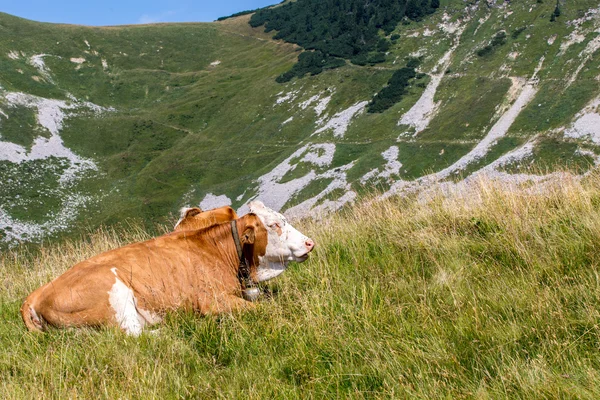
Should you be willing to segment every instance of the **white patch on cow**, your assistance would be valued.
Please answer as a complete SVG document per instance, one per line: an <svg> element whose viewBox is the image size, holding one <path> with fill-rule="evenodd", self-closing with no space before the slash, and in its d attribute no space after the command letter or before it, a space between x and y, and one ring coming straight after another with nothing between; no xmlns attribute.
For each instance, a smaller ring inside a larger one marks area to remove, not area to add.
<svg viewBox="0 0 600 400"><path fill-rule="evenodd" d="M336 137L343 137L345 134L349 126L351 121L355 115L361 114L365 109L369 101L363 101L355 104L351 106L347 109L340 112L336 114L323 126L314 132L313 135L318 134L324 132L328 130L333 130L333 135Z"/></svg>
<svg viewBox="0 0 600 400"><path fill-rule="evenodd" d="M36 327L41 330L43 330L43 327L42 320L37 313L35 309L31 306L29 306L29 309L31 320Z"/></svg>
<svg viewBox="0 0 600 400"><path fill-rule="evenodd" d="M137 336L141 334L145 320L138 313L136 307L136 300L133 291L122 282L118 277L116 272L116 268L112 268L111 270L115 276L115 283L108 292L109 298L109 302L115 313L115 318L120 327L128 334L133 336Z"/></svg>
<svg viewBox="0 0 600 400"><path fill-rule="evenodd" d="M232 203L231 199L225 195L216 196L212 193L208 193L200 203L199 206L202 210L209 210L220 207L225 206L230 206Z"/></svg>
<svg viewBox="0 0 600 400"><path fill-rule="evenodd" d="M254 201L249 204L249 211L257 215L267 230L268 236L268 242L265 255L259 258L259 265L257 271L257 277L258 281L262 281L270 279L279 275L285 270L289 261L302 262L306 260L314 245L313 241L301 233L292 226L283 215L267 207L261 201ZM306 245L311 242L310 248Z"/></svg>
<svg viewBox="0 0 600 400"><path fill-rule="evenodd" d="M139 316L140 316L145 320L145 324L143 325L153 325L162 322L163 318L159 315L155 313L148 311L136 306L137 311Z"/></svg>
<svg viewBox="0 0 600 400"><path fill-rule="evenodd" d="M287 266L285 263L271 262L267 264L263 257L259 257L259 265L257 269L257 278L258 282L266 281L274 278L278 276L286 270Z"/></svg>

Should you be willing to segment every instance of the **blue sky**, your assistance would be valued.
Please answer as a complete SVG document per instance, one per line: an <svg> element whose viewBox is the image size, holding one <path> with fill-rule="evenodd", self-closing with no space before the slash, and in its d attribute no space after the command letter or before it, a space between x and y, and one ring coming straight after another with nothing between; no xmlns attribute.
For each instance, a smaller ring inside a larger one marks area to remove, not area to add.
<svg viewBox="0 0 600 400"><path fill-rule="evenodd" d="M241 11L258 8L278 3L281 0L194 0L174 0L170 1L148 0L144 1L112 0L97 1L75 0L0 0L0 11L35 21L89 25L97 26L163 22L206 22Z"/></svg>

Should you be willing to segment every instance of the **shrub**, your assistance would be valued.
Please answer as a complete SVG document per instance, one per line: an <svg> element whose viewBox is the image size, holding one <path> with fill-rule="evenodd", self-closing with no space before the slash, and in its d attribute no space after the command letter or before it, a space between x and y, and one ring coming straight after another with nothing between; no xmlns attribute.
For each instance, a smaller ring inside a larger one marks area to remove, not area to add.
<svg viewBox="0 0 600 400"><path fill-rule="evenodd" d="M403 67L395 72L390 79L386 87L376 94L368 105L368 113L380 113L388 109L401 100L406 91L406 89L409 85L410 80L416 76L415 68L411 67Z"/></svg>
<svg viewBox="0 0 600 400"><path fill-rule="evenodd" d="M511 37L514 39L518 38L518 36L527 28L525 27L519 27L514 31L512 32Z"/></svg>
<svg viewBox="0 0 600 400"><path fill-rule="evenodd" d="M506 31L501 31L496 33L492 39L489 44L481 48L476 51L477 56L482 57L489 55L494 52L496 48L506 43Z"/></svg>
<svg viewBox="0 0 600 400"><path fill-rule="evenodd" d="M385 39L383 38L379 40L377 44L377 51L384 53L388 51L390 47L390 42L389 42Z"/></svg>
<svg viewBox="0 0 600 400"><path fill-rule="evenodd" d="M326 55L320 51L309 51L299 54L298 61L292 68L292 69L282 74L275 79L279 83L287 82L296 77L300 78L307 74L316 75L327 69L333 69L345 65L345 61L342 59Z"/></svg>
<svg viewBox="0 0 600 400"><path fill-rule="evenodd" d="M385 61L385 55L386 54L377 52L370 55L369 55L368 59L368 63L372 65L375 64L381 63Z"/></svg>

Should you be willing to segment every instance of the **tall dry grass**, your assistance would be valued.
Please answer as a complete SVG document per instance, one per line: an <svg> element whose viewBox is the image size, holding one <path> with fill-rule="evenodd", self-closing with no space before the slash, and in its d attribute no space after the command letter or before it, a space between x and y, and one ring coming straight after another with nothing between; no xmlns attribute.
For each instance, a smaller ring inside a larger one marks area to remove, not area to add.
<svg viewBox="0 0 600 400"><path fill-rule="evenodd" d="M600 330L598 325L600 302L600 175L595 173L580 181L568 178L542 185L512 186L483 179L461 192L364 202L322 221L303 221L299 227L318 242L312 259L295 266L267 286L268 293L254 312L203 318L188 314L172 314L157 335L130 338L115 330L52 331L42 336L26 333L17 313L21 300L29 292L80 260L108 249L146 238L143 232L100 231L86 239L43 248L40 254L27 255L17 250L3 255L0 264L3 289L0 295L0 312L4 323L0 328L0 397L15 397L224 398L408 398L600 398Z"/></svg>

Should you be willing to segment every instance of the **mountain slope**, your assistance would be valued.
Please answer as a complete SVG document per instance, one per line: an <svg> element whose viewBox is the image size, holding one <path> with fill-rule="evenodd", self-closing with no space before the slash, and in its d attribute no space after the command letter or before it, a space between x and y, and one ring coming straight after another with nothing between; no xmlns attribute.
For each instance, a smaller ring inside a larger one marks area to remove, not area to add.
<svg viewBox="0 0 600 400"><path fill-rule="evenodd" d="M549 21L555 4L475 2L469 4L443 0L438 11L418 22L402 23L387 37L391 44L383 63L361 66L353 64L280 84L274 79L294 66L300 49L248 25L249 15L209 24L181 24L96 28L36 23L0 14L0 141L0 172L6 184L0 189L0 228L3 241L38 240L51 233L72 230L84 225L112 224L130 217L143 218L150 226L184 205L200 203L204 207L230 203L239 208L255 196L292 216L336 209L374 187L388 195L410 191L484 172L503 179L541 179L520 173L532 165L549 172L567 165L581 174L598 162L600 138L599 79L600 10L592 0L562 4L560 17ZM417 73L398 102L382 113L366 113L366 106L398 69L419 58ZM35 157L36 146L47 149Z"/></svg>

